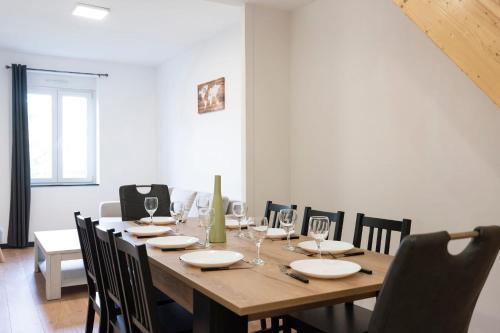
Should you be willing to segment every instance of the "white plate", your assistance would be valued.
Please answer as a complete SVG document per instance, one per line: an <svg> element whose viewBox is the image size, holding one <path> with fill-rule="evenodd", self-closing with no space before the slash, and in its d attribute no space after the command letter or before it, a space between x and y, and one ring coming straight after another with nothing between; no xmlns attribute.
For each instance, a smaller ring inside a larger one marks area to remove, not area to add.
<svg viewBox="0 0 500 333"><path fill-rule="evenodd" d="M330 279L342 278L356 273L360 271L361 266L355 263L343 260L321 259L309 259L307 260L299 260L291 262L290 266L293 270L308 276L317 278Z"/></svg>
<svg viewBox="0 0 500 333"><path fill-rule="evenodd" d="M281 228L268 228L266 238L275 239L277 239L282 238L287 236L287 234L285 230ZM295 232L293 232L292 231L291 236L295 235Z"/></svg>
<svg viewBox="0 0 500 333"><path fill-rule="evenodd" d="M233 229L239 228L238 224L238 220L229 218L226 218L225 221L226 228ZM241 222L241 226L243 227L247 227L248 225L248 220L242 220Z"/></svg>
<svg viewBox="0 0 500 333"><path fill-rule="evenodd" d="M344 253L354 248L353 244L345 242L329 240L324 240L321 244L321 251L325 253L335 254L339 254ZM319 253L317 243L313 240L309 241L306 241L298 243L297 246L306 251L314 253Z"/></svg>
<svg viewBox="0 0 500 333"><path fill-rule="evenodd" d="M165 237L158 237L146 240L146 244L151 246L163 249L179 249L186 248L200 241L197 237L183 236L167 236Z"/></svg>
<svg viewBox="0 0 500 333"><path fill-rule="evenodd" d="M153 224L156 225L164 225L171 224L175 223L175 219L171 217L167 216L153 216ZM145 223L150 223L151 219L149 217L145 217L140 219L140 222Z"/></svg>
<svg viewBox="0 0 500 333"><path fill-rule="evenodd" d="M133 235L140 236L155 236L164 234L172 230L170 227L161 226L149 225L147 226L141 226L126 228L127 232Z"/></svg>
<svg viewBox="0 0 500 333"><path fill-rule="evenodd" d="M191 265L198 267L226 267L231 265L243 259L244 257L241 253L232 251L210 250L204 251L196 251L184 254L179 258L183 261Z"/></svg>

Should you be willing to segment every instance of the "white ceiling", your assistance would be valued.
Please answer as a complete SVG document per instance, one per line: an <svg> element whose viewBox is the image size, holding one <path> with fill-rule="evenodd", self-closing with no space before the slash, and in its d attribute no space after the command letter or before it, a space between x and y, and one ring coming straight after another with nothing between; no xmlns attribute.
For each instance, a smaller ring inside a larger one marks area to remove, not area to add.
<svg viewBox="0 0 500 333"><path fill-rule="evenodd" d="M214 35L219 31L236 24L241 20L241 7L203 0L22 0L0 0L0 48L40 54L102 60L149 65L157 65L186 47ZM95 21L72 16L71 12L77 2L89 3L111 8L111 14L103 21Z"/></svg>
<svg viewBox="0 0 500 333"><path fill-rule="evenodd" d="M314 1L315 0L206 0L209 1L230 4L237 4L239 5L245 3L249 3L254 4L286 10L292 10L299 7L303 6Z"/></svg>

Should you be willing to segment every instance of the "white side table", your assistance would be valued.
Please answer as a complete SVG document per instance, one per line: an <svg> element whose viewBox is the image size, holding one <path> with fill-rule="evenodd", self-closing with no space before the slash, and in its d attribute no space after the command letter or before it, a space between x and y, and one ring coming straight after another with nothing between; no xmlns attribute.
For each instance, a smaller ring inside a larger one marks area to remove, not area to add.
<svg viewBox="0 0 500 333"><path fill-rule="evenodd" d="M78 235L76 229L71 229L67 230L43 231L34 233L35 261L35 272L40 272L45 276L46 290L46 300L61 299L61 288L69 286L82 285L87 284Z"/></svg>

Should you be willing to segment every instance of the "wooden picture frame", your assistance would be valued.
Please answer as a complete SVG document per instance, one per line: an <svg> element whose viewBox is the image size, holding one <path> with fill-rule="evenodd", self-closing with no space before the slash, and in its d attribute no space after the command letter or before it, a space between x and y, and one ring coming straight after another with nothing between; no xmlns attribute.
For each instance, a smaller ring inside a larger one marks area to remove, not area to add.
<svg viewBox="0 0 500 333"><path fill-rule="evenodd" d="M223 77L218 79L203 83L198 85L197 89L198 95L198 113L201 114L211 112L220 111L225 109L225 77Z"/></svg>

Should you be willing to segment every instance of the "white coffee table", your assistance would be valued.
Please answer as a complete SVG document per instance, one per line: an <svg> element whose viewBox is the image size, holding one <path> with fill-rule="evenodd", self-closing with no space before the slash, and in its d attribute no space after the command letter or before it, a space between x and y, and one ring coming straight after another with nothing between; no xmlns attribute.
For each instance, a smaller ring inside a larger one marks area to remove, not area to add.
<svg viewBox="0 0 500 333"><path fill-rule="evenodd" d="M45 276L46 290L46 300L61 299L61 288L69 286L82 285L87 284L78 235L76 229L70 229L68 230L42 231L34 233L35 261L35 272L40 272Z"/></svg>

